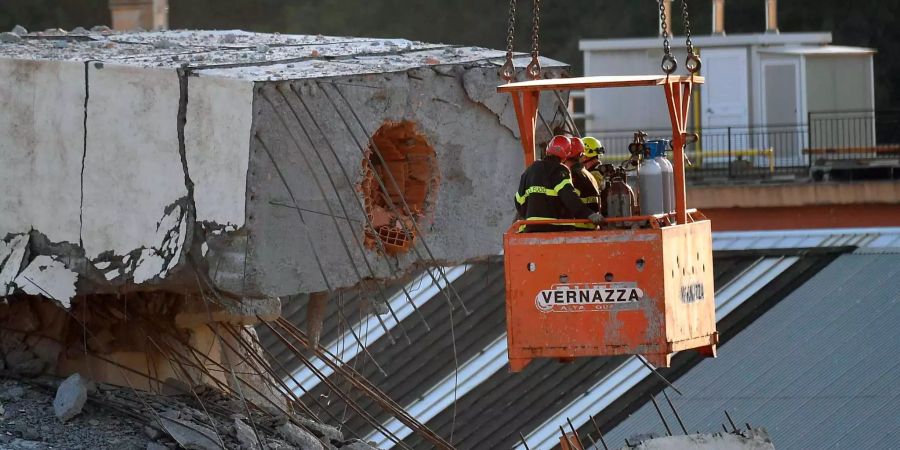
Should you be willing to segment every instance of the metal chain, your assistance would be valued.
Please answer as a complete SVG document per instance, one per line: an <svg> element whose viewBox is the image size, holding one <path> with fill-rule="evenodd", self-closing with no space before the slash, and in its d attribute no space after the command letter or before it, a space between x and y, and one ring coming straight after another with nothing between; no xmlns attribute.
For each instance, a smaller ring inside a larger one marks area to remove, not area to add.
<svg viewBox="0 0 900 450"><path fill-rule="evenodd" d="M539 59L539 35L540 5L540 0L533 0L533 7L532 34L531 61L525 70L530 79L540 79L542 74Z"/></svg>
<svg viewBox="0 0 900 450"><path fill-rule="evenodd" d="M688 8L688 0L682 0L682 11L684 30L685 30L687 54L686 65L687 70L692 74L699 72L701 65L701 60L694 50L691 38L691 26Z"/></svg>
<svg viewBox="0 0 900 450"><path fill-rule="evenodd" d="M501 68L499 76L507 82L510 82L515 79L515 70L513 60L513 51L515 30L516 10L516 6L517 0L509 0L509 12L506 45L506 58L505 62Z"/></svg>
<svg viewBox="0 0 900 450"><path fill-rule="evenodd" d="M671 52L665 7L665 0L658 0L659 12L660 21L663 39L663 50L664 54L662 59L661 66L662 71L668 75L674 72L677 68L677 62L675 58L671 53Z"/></svg>

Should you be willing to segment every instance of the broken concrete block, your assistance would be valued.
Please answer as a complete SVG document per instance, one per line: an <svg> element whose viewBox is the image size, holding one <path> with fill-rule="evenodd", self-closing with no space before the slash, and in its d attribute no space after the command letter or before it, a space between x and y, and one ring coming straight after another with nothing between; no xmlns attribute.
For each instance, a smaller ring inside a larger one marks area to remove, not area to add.
<svg viewBox="0 0 900 450"><path fill-rule="evenodd" d="M148 426L144 426L143 431L144 433L149 439L154 440L158 439L161 435L161 432L157 428Z"/></svg>
<svg viewBox="0 0 900 450"><path fill-rule="evenodd" d="M43 450L47 448L47 447L44 443L35 441L16 438L11 441L6 448L14 450Z"/></svg>
<svg viewBox="0 0 900 450"><path fill-rule="evenodd" d="M281 437L290 444L297 446L305 450L324 450L325 447L322 444L313 434L308 431L289 422L287 422L277 427L276 430Z"/></svg>
<svg viewBox="0 0 900 450"><path fill-rule="evenodd" d="M343 441L344 437L342 432L336 428L304 417L297 417L297 421L307 430L311 432L315 435L322 438L327 441Z"/></svg>
<svg viewBox="0 0 900 450"><path fill-rule="evenodd" d="M4 32L0 34L0 43L18 43L22 41L22 38L17 34L10 32Z"/></svg>
<svg viewBox="0 0 900 450"><path fill-rule="evenodd" d="M216 435L215 431L207 426L188 421L160 416L160 422L167 433L182 447L189 450L219 450L224 447Z"/></svg>
<svg viewBox="0 0 900 450"><path fill-rule="evenodd" d="M70 376L59 385L53 404L55 414L62 422L66 422L80 413L87 399L87 390L88 380L77 373Z"/></svg>
<svg viewBox="0 0 900 450"><path fill-rule="evenodd" d="M0 391L0 400L5 401L10 401L14 400L16 401L20 399L25 396L26 392L24 388L16 385L4 390Z"/></svg>
<svg viewBox="0 0 900 450"><path fill-rule="evenodd" d="M242 449L251 450L257 450L261 449L259 441L252 427L239 418L234 418L234 428L235 436Z"/></svg>
<svg viewBox="0 0 900 450"><path fill-rule="evenodd" d="M18 235L13 237L7 242L0 239L0 297L8 295L12 293L15 287L13 282L21 270L23 265L29 241L29 235Z"/></svg>
<svg viewBox="0 0 900 450"><path fill-rule="evenodd" d="M19 289L28 294L46 297L58 302L65 308L69 309L71 299L75 296L76 292L75 284L78 278L78 274L66 267L64 263L46 255L39 255L16 277L15 282Z"/></svg>
<svg viewBox="0 0 900 450"><path fill-rule="evenodd" d="M341 450L379 450L374 446L360 440L355 440L351 442L340 447Z"/></svg>
<svg viewBox="0 0 900 450"><path fill-rule="evenodd" d="M729 433L696 434L677 436L669 436L642 440L635 445L623 447L623 450L678 450L682 449L699 450L776 450L765 429L755 429L748 431L743 431L739 434Z"/></svg>

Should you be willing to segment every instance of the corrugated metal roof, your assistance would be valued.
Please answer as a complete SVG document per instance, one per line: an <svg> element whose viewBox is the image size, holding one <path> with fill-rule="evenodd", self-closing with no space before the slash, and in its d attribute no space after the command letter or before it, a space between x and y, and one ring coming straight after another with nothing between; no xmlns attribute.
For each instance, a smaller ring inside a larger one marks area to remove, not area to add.
<svg viewBox="0 0 900 450"><path fill-rule="evenodd" d="M625 357L581 359L571 364L560 364L552 360L534 361L523 373L511 374L502 368L467 379L472 385L460 390L456 410L446 406L447 395L432 395L443 380L452 379L454 368L451 329L455 331L458 360L461 365L484 353L505 331L503 263L495 260L473 265L452 284L473 314L454 313L451 322L446 299L440 294L416 303L432 328L429 332L416 313L401 318L401 324L408 332L411 343L403 339L398 326L391 330L398 342L393 345L381 331L381 338L367 341L367 347L387 373L387 378L365 357L346 358L355 342L343 346L346 361L401 405L421 409L429 427L447 438L454 428L453 441L459 448L508 448L518 443L518 432L530 433L582 396L625 361ZM900 249L900 227L860 230L824 230L771 232L714 233L716 285L719 297L733 299L720 307L743 314L747 308L736 308L741 297L771 284L792 284L787 291L773 296L776 302L831 260L813 264L817 250L794 250L807 248L857 246L868 251ZM346 414L342 403L323 385L317 385L303 397L309 405L317 400L336 417L342 417L348 434L367 436L374 428L359 416ZM296 370L300 362L263 329L260 336L264 344L288 370ZM647 392L645 386L652 379L645 376L640 385L614 402L610 409L620 408L619 416L606 418L610 424L618 423L627 412L639 405L631 396L637 391ZM348 292L342 296L350 323L366 319L367 303L358 293ZM337 319L334 301L325 320L322 343L338 342L346 328ZM302 328L305 324L305 301L286 302L284 316ZM356 396L357 403L383 424L391 418L369 399ZM414 434L405 438L405 443L417 449L429 446ZM409 288L418 291L426 290L427 280ZM747 280L742 289L730 281L737 278ZM400 284L386 288L389 295L399 291ZM385 315L384 320L392 327L394 321ZM685 362L681 373L694 364ZM621 404L634 404L633 408L621 408ZM566 380L563 385L552 380ZM798 257L803 264L794 264Z"/></svg>
<svg viewBox="0 0 900 450"><path fill-rule="evenodd" d="M416 309L421 307L432 298L438 295L448 282L451 284L465 272L467 266L457 266L444 270L446 278L438 277L434 279L423 273L405 286L405 290L401 289L386 301L392 314L385 314L383 318L369 313L365 319L356 321L332 341L324 345L331 354L338 355L343 362L355 358L362 348L357 342L374 342L384 336L413 314ZM313 370L305 366L299 368L284 380L297 396L316 387L320 380ZM317 357L310 357L311 362L318 373L329 377L333 371Z"/></svg>
<svg viewBox="0 0 900 450"><path fill-rule="evenodd" d="M900 338L900 254L843 254L726 343L717 360L705 360L678 379L678 387L686 395L672 398L689 431L713 431L721 429L726 408L738 424L748 423L768 428L776 448L897 448L900 434L900 359L893 356L893 350ZM627 437L646 432L665 433L660 420L651 403L647 403L607 434L608 442L618 445ZM668 413L670 424L675 424L674 417Z"/></svg>
<svg viewBox="0 0 900 450"><path fill-rule="evenodd" d="M401 321L409 334L411 344L399 339L394 345L384 337L369 343L368 348L388 375L384 376L367 358L360 355L346 361L391 398L404 407L411 405L424 396L444 379L453 375L455 366L453 346L455 337L456 356L460 365L482 353L486 347L505 331L504 320L505 313L503 267L502 262L486 262L473 265L452 284L471 312L468 316L457 306L451 317L446 298L440 293L419 308L432 329L428 331L418 316L412 315ZM366 437L374 428L360 417L351 414L345 422L347 428ZM383 424L391 418L366 397L358 396L355 401ZM318 385L302 398L311 401L315 398L335 398L325 385ZM343 416L344 403L335 401L329 407L337 417Z"/></svg>
<svg viewBox="0 0 900 450"><path fill-rule="evenodd" d="M864 248L875 248L900 247L900 227L883 227L879 228L827 229L724 232L713 233L713 247L715 251L734 250L791 249L801 248L854 246Z"/></svg>
<svg viewBox="0 0 900 450"><path fill-rule="evenodd" d="M520 373L510 373L505 367L492 373L466 395L460 397L455 413L451 408L446 408L427 422L428 426L443 436L449 436L452 428L454 432L453 443L460 449L509 448L518 442L518 432L528 433L538 427L554 414L584 396L587 391L624 362L626 357L609 358L581 358L570 364L561 364L553 359L535 360ZM754 255L742 255L716 259L714 265L715 281L717 285L724 285L734 277L746 272L748 268L762 259ZM481 325L472 331L500 337L505 331L505 309L498 310L497 322ZM415 448L427 448L428 444L415 435L405 438L405 443ZM481 300L504 305L504 291L501 286L494 297ZM496 267L502 280L502 263L496 263ZM499 356L505 364L506 354Z"/></svg>
<svg viewBox="0 0 900 450"><path fill-rule="evenodd" d="M570 419L577 428L583 426L590 416L612 404L618 398L645 378L653 375L637 357L629 357L626 361L614 369L573 402L558 411L541 425L529 433L525 438L530 449L550 449L558 443L559 436L558 426ZM799 259L795 257L770 257L757 259L737 276L720 285L716 290L716 319L720 320L785 271ZM522 449L526 448L521 444L515 448Z"/></svg>

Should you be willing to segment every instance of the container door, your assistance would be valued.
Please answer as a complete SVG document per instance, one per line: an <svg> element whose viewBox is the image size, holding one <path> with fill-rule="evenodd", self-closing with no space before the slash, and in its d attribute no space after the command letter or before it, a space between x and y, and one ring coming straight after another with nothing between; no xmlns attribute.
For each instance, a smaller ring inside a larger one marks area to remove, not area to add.
<svg viewBox="0 0 900 450"><path fill-rule="evenodd" d="M707 81L701 88L701 98L703 138L701 144L695 151L702 152L702 166L706 168L727 167L729 152L749 148L749 98L747 52L745 48L731 48L729 49L703 49L701 53L703 64L703 74Z"/></svg>
<svg viewBox="0 0 900 450"><path fill-rule="evenodd" d="M792 166L800 164L805 161L801 151L804 138L806 134L803 130L800 103L800 73L799 60L765 61L762 66L763 78L763 119L766 126L765 141L764 146L774 148L777 166Z"/></svg>

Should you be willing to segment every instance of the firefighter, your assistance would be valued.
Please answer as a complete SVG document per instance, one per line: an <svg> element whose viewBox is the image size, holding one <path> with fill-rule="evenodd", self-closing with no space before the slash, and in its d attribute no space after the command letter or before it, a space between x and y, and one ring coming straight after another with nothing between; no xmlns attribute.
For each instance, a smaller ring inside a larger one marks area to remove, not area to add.
<svg viewBox="0 0 900 450"><path fill-rule="evenodd" d="M605 150L601 142L596 138L588 136L581 139L584 147L584 153L581 162L585 168L595 179L599 188L602 189L604 181L602 173L599 171L601 163L600 156L605 154Z"/></svg>
<svg viewBox="0 0 900 450"><path fill-rule="evenodd" d="M581 161L585 157L581 156L571 167L573 185L581 201L593 211L600 212L600 201L599 197L600 193L597 181L586 168ZM585 151L582 140L576 137L570 137L571 144L573 148L572 153L575 154L583 155Z"/></svg>
<svg viewBox="0 0 900 450"><path fill-rule="evenodd" d="M602 221L602 216L585 205L578 196L573 185L570 169L576 163L581 155L579 146L572 146L572 140L566 136L556 135L548 144L543 160L535 161L521 176L519 188L515 197L515 202L518 216L527 220L551 220L565 218L589 219L593 224L561 224L529 225L521 227L519 232L568 231L589 228L593 228Z"/></svg>

